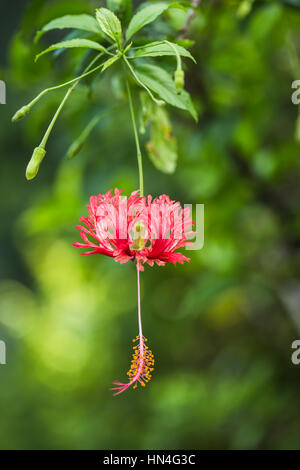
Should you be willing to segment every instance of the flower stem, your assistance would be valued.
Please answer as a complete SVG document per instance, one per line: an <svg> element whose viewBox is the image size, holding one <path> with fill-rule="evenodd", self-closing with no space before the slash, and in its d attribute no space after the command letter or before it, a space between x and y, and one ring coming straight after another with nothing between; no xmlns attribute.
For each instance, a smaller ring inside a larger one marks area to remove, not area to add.
<svg viewBox="0 0 300 470"><path fill-rule="evenodd" d="M52 119L47 129L39 146L40 147L45 148L47 142L50 134L55 123L65 103L73 90L77 84L77 82L75 82L68 90L59 106Z"/></svg>
<svg viewBox="0 0 300 470"><path fill-rule="evenodd" d="M63 99L53 117L47 129L39 146L39 147L44 148L45 148L47 142L50 134L55 123L64 105L68 99L73 90L74 90L82 78L86 76L88 71L91 73L95 71L103 65L103 64L95 68L91 71L90 70L91 68L94 64L103 54L102 52L101 54L97 55L86 68L81 76L77 77L72 85L67 91ZM60 89L61 86L56 87ZM40 98L41 94L37 97ZM54 86L51 90L55 88Z"/></svg>
<svg viewBox="0 0 300 470"><path fill-rule="evenodd" d="M182 68L182 63L180 53L179 55L178 51L174 45L175 44L173 44L166 40L162 41L162 42L168 45L174 50L176 56L177 64L177 70L181 70Z"/></svg>
<svg viewBox="0 0 300 470"><path fill-rule="evenodd" d="M138 308L139 326L139 334L142 338L143 334L142 327L141 306L141 294L140 275L140 271L138 267L138 265L136 265L137 278L138 294Z"/></svg>
<svg viewBox="0 0 300 470"><path fill-rule="evenodd" d="M124 61L130 71L132 75L135 79L138 84L145 89L153 101L159 106L163 105L166 103L162 100L159 100L155 98L155 97L150 90L139 78L130 64L127 57L124 54L123 59Z"/></svg>
<svg viewBox="0 0 300 470"><path fill-rule="evenodd" d="M133 104L131 91L128 79L126 78L126 85L129 103L130 112L132 121L135 140L137 153L137 157L139 174L139 184L141 196L143 196L144 191L143 176L142 156L141 152L140 145L137 128L136 121Z"/></svg>
<svg viewBox="0 0 300 470"><path fill-rule="evenodd" d="M139 329L140 345L141 350L140 348L141 355L143 355L144 349L143 335L142 324L141 304L141 294L140 275L140 271L137 263L136 267L137 277L138 301L138 309Z"/></svg>
<svg viewBox="0 0 300 470"><path fill-rule="evenodd" d="M51 91L54 91L69 85L80 80L85 77L90 75L101 68L104 64L101 64L89 71L73 79L59 85L48 88L45 89L36 96L28 105L30 108L46 94ZM100 56L101 55L97 56L100 57Z"/></svg>

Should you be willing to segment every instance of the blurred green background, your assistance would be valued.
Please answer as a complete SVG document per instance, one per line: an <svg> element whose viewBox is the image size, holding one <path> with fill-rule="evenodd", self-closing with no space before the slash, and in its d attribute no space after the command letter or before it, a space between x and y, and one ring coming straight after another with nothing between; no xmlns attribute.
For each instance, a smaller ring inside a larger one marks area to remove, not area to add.
<svg viewBox="0 0 300 470"><path fill-rule="evenodd" d="M277 449L300 448L300 367L291 363L291 342L300 338L299 250L300 230L299 197L300 162L297 128L298 107L291 103L291 82L300 77L300 1L255 1L242 8L239 1L203 0L186 36L196 41L192 49L198 65L189 65L186 83L201 117L197 126L187 114L169 108L179 147L179 164L173 176L158 172L144 155L145 191L155 195L166 193L183 203L205 203L205 245L202 250L188 252L192 259L190 265L147 268L142 276L142 307L144 330L157 362L153 377L146 389L127 392L113 399L109 387L112 380L124 380L131 357L131 339L137 334L136 275L133 264L120 265L102 256L84 257L71 244L79 238L75 226L86 211L89 196L117 186L129 194L138 184L134 142L127 108L118 98L118 89L109 71L93 88L96 104L90 104L88 84L79 87L64 110L49 141L47 154L36 179L28 183L23 175L33 148L37 145L63 93L45 97L22 122L11 125L11 115L44 88L71 77L77 53L66 52L56 63L49 55L34 64L35 52L63 35L56 31L34 46L33 35L48 20L67 13L91 13L101 2L89 0L31 1L1 1L0 40L0 78L7 83L7 105L0 105L1 195L0 338L7 343L7 365L0 365L0 448L5 449ZM65 152L94 112L115 101L121 107L101 122L80 154L72 161L65 160ZM151 26L157 35L173 34L183 26L185 14L172 11Z"/></svg>

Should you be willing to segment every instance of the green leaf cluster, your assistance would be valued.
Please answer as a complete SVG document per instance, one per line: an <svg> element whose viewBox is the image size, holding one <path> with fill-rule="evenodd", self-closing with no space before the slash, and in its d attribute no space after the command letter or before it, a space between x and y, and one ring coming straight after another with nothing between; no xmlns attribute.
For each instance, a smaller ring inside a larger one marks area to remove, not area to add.
<svg viewBox="0 0 300 470"><path fill-rule="evenodd" d="M64 84L49 88L40 93L33 101L26 106L27 112L48 91L70 85L62 104L51 122L41 143L44 148L55 121L63 106L78 83L88 76L97 72L102 73L120 61L122 62L121 74L127 81L129 76L136 87L143 88L153 102L155 111L151 119L151 139L147 146L149 156L157 168L168 173L174 171L177 158L176 143L171 137L169 119L166 111L158 108L162 105L168 104L174 107L189 112L197 122L197 112L187 91L179 88L175 83L174 76L170 69L170 56L177 60L177 73L184 75L181 62L181 57L195 60L189 51L181 44L167 40L155 40L145 37L141 46L136 35L146 26L153 22L170 9L184 9L179 3L156 2L149 4L144 4L132 15L132 0L111 0L106 3L109 8L97 8L94 16L87 14L80 14L66 15L52 20L43 26L36 34L35 40L36 44L43 35L49 31L71 29L72 33L67 36L61 41L51 45L37 54L35 60L39 60L43 56L51 52L61 52L68 49L85 50L84 58L91 54L94 58L78 77ZM157 64L153 60L160 60L165 57L168 61ZM115 69L115 75L120 74L120 66ZM17 112L14 117L22 117L24 113ZM167 156L162 156L164 152Z"/></svg>

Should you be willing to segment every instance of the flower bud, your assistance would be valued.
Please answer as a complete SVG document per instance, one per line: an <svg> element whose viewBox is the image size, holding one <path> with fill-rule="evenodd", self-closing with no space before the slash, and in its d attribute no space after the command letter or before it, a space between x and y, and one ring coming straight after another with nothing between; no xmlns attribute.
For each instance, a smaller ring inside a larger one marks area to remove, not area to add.
<svg viewBox="0 0 300 470"><path fill-rule="evenodd" d="M12 118L12 122L14 122L18 121L18 120L23 118L29 111L31 106L25 105L16 112Z"/></svg>
<svg viewBox="0 0 300 470"><path fill-rule="evenodd" d="M74 158L81 150L84 144L84 141L83 141L79 139L75 140L69 148L67 154L67 159L70 160Z"/></svg>
<svg viewBox="0 0 300 470"><path fill-rule="evenodd" d="M184 87L184 71L181 69L179 69L175 71L175 86L178 93L179 94L181 93Z"/></svg>
<svg viewBox="0 0 300 470"><path fill-rule="evenodd" d="M33 179L37 174L39 169L40 164L46 154L46 150L44 148L40 147L36 147L28 164L26 170L26 179L29 180Z"/></svg>

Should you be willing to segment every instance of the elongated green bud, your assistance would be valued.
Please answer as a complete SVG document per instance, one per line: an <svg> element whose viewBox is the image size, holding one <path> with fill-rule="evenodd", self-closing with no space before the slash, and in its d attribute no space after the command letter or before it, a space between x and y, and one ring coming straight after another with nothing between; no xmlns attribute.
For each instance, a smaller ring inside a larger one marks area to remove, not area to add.
<svg viewBox="0 0 300 470"><path fill-rule="evenodd" d="M81 150L89 136L92 131L98 123L101 118L105 115L105 111L104 113L100 113L93 118L75 141L72 143L67 152L67 159L70 160L74 158Z"/></svg>
<svg viewBox="0 0 300 470"><path fill-rule="evenodd" d="M16 112L12 118L12 122L14 122L18 121L18 120L23 118L30 110L30 106L26 105L25 105Z"/></svg>
<svg viewBox="0 0 300 470"><path fill-rule="evenodd" d="M29 180L33 179L37 175L39 168L40 164L45 156L46 155L46 151L44 148L40 147L36 147L28 164L26 170L26 179Z"/></svg>
<svg viewBox="0 0 300 470"><path fill-rule="evenodd" d="M84 140L79 138L72 143L68 150L67 155L67 159L70 160L72 159L79 153L83 146L85 141L85 138Z"/></svg>
<svg viewBox="0 0 300 470"><path fill-rule="evenodd" d="M181 93L184 87L184 71L181 69L177 69L175 72L175 77L174 75L175 81L175 86L178 93L179 94Z"/></svg>

